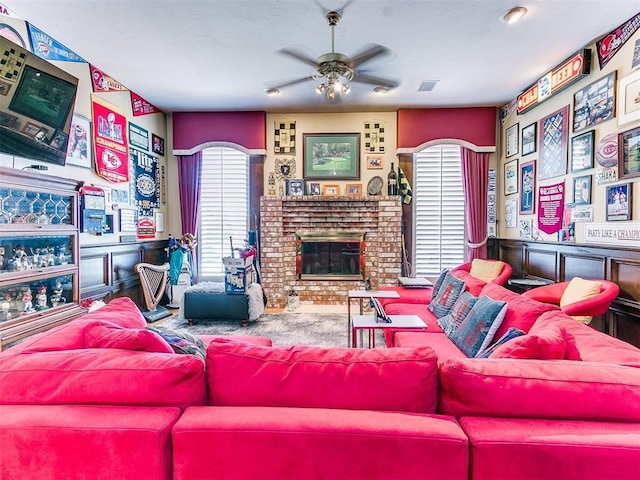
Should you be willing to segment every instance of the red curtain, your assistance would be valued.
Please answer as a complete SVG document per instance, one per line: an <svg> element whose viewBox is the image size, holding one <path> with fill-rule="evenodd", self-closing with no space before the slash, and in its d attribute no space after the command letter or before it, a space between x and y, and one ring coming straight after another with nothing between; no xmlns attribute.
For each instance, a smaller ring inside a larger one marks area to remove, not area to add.
<svg viewBox="0 0 640 480"><path fill-rule="evenodd" d="M461 146L462 168L462 179L464 188L467 232L467 262L479 257L485 259L487 255L487 205L488 185L489 153L478 153Z"/></svg>
<svg viewBox="0 0 640 480"><path fill-rule="evenodd" d="M202 163L202 152L198 150L195 154L186 156L177 156L177 160L179 184L179 190L182 234L191 233L197 237L198 235L198 224L200 201L201 167ZM195 249L192 253L193 258L194 280L197 284L197 261Z"/></svg>

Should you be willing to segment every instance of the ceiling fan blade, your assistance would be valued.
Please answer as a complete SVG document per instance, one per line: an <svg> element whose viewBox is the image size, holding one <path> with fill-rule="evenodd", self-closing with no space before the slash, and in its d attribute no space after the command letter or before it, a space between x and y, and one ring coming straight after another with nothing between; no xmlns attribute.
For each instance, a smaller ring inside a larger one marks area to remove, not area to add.
<svg viewBox="0 0 640 480"><path fill-rule="evenodd" d="M315 69L317 68L316 60L309 57L305 54L299 51L291 49L285 48L278 51L278 53L284 54L298 60L311 66Z"/></svg>
<svg viewBox="0 0 640 480"><path fill-rule="evenodd" d="M389 51L386 47L379 45L374 45L351 57L348 65L352 68L356 68L361 65L379 55L385 54Z"/></svg>
<svg viewBox="0 0 640 480"><path fill-rule="evenodd" d="M288 81L285 82L280 84L275 85L269 88L271 88L279 89L284 88L290 86L308 81L315 79L312 75L307 77L303 77Z"/></svg>
<svg viewBox="0 0 640 480"><path fill-rule="evenodd" d="M356 72L356 74L352 81L352 82L356 82L370 84L390 88L394 88L398 86L398 83L385 79L364 74Z"/></svg>

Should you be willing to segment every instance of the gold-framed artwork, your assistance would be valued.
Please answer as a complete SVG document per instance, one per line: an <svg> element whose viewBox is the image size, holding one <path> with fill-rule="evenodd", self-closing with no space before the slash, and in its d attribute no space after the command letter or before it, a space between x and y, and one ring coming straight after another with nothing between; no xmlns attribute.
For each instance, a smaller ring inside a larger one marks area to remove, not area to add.
<svg viewBox="0 0 640 480"><path fill-rule="evenodd" d="M383 163L384 156L382 155L371 155L367 156L367 169L382 169L384 161Z"/></svg>
<svg viewBox="0 0 640 480"><path fill-rule="evenodd" d="M361 196L362 194L362 185L361 183L357 183L355 184L347 184L346 187L346 195L349 196Z"/></svg>
<svg viewBox="0 0 640 480"><path fill-rule="evenodd" d="M340 194L340 185L336 184L324 184L322 188L322 195L325 196L339 196Z"/></svg>

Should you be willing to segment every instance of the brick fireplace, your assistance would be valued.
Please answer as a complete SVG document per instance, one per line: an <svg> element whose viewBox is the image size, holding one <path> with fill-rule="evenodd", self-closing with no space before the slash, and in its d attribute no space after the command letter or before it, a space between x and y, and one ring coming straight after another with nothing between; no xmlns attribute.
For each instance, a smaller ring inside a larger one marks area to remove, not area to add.
<svg viewBox="0 0 640 480"><path fill-rule="evenodd" d="M346 292L351 289L365 289L365 279L370 279L372 289L385 285L395 285L401 272L402 249L401 244L401 205L399 197L376 196L356 197L329 197L325 196L279 197L261 197L260 245L262 282L270 307L285 307L289 293L293 288L301 301L317 304L341 304L346 302ZM358 255L363 255L362 266L363 275L310 276L300 275L300 266L295 263L300 261L300 238L315 238L341 238L357 237L361 245Z"/></svg>

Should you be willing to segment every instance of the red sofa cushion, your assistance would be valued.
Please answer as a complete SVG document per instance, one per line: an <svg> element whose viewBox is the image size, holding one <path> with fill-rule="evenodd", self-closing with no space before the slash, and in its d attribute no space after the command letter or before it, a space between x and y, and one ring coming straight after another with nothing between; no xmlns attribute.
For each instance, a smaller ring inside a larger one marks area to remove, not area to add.
<svg viewBox="0 0 640 480"><path fill-rule="evenodd" d="M334 410L310 408L248 407L189 407L173 428L174 468L174 480L226 478L247 479L435 479L468 480L468 441L454 418L442 416L361 410Z"/></svg>
<svg viewBox="0 0 640 480"><path fill-rule="evenodd" d="M116 324L112 324L108 322L101 322L91 326L85 330L85 344L86 348L111 348L162 353L173 353L173 349L161 336L154 332L144 329L140 329L124 328Z"/></svg>
<svg viewBox="0 0 640 480"><path fill-rule="evenodd" d="M153 408L76 405L2 405L0 409L0 443L2 450L0 457L0 477L4 479L77 479L107 480L116 479L147 479L172 480L172 465L171 430L181 414L180 409L175 407Z"/></svg>
<svg viewBox="0 0 640 480"><path fill-rule="evenodd" d="M543 329L539 329L535 334L530 333L523 336L517 337L500 346L491 354L490 358L509 358L532 359L549 360L564 359L567 347L562 328L552 324Z"/></svg>
<svg viewBox="0 0 640 480"><path fill-rule="evenodd" d="M530 333L536 334L550 325L556 325L563 329L567 347L565 358L575 360L610 363L640 368L640 350L626 342L617 339L578 322L561 311L552 311L543 314L531 328Z"/></svg>
<svg viewBox="0 0 640 480"><path fill-rule="evenodd" d="M563 360L549 361L517 359L468 359L458 358L448 360L440 365L440 396L439 407L440 413L456 416L486 416L524 418L623 421L640 422L640 369L611 364Z"/></svg>
<svg viewBox="0 0 640 480"><path fill-rule="evenodd" d="M209 390L209 404L214 405L245 405L361 409L434 413L437 401L437 357L431 349L426 347L411 348L375 349L324 348L304 346L278 347L267 347L244 344L239 342L213 341L207 349L206 373Z"/></svg>
<svg viewBox="0 0 640 480"><path fill-rule="evenodd" d="M91 404L157 406L175 406L206 405L206 384L203 362L194 356L108 349L86 349L32 353L10 354L12 349L0 356L0 404Z"/></svg>
<svg viewBox="0 0 640 480"><path fill-rule="evenodd" d="M547 304L525 298L501 286L494 283L487 283L480 294L485 295L494 300L507 301L507 312L503 321L494 336L495 340L501 338L507 331L510 327L515 327L527 333L538 318L545 312L553 310L559 310L558 306L551 304Z"/></svg>
<svg viewBox="0 0 640 480"><path fill-rule="evenodd" d="M141 329L146 327L147 323L135 303L127 297L121 297L113 300L103 307L82 316L68 323L34 336L11 348L14 353L25 351L31 352L65 350L85 348L85 329L92 325L107 322L126 328L132 328Z"/></svg>
<svg viewBox="0 0 640 480"><path fill-rule="evenodd" d="M601 422L511 419L465 417L459 420L470 441L470 463L469 478L476 480L564 479L587 480L618 479L640 479L640 430L636 424Z"/></svg>
<svg viewBox="0 0 640 480"><path fill-rule="evenodd" d="M461 280L465 283L465 291L469 292L472 296L478 297L483 288L486 284L488 283L472 275L468 272L463 270L457 270L451 272L454 276Z"/></svg>
<svg viewBox="0 0 640 480"><path fill-rule="evenodd" d="M414 304L420 304L427 305L431 300L433 289L432 287L422 288L411 288L399 286L389 286L387 287L381 287L377 290L386 291L396 291L400 296L400 298L379 298L380 303L386 308L389 305L397 303Z"/></svg>
<svg viewBox="0 0 640 480"><path fill-rule="evenodd" d="M411 347L426 346L432 349L436 354L438 358L438 363L441 363L449 358L467 358L464 352L457 347L444 333L436 334L428 334L423 331L397 331L394 337L394 347Z"/></svg>

